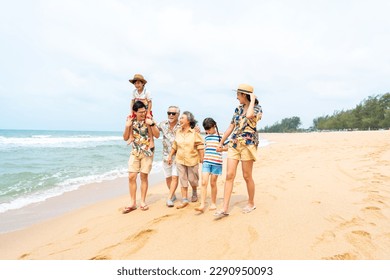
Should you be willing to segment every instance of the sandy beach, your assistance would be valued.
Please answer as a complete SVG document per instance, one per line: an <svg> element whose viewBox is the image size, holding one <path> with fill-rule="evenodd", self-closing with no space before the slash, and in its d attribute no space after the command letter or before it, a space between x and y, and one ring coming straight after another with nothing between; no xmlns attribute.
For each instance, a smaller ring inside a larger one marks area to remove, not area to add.
<svg viewBox="0 0 390 280"><path fill-rule="evenodd" d="M184 260L197 259L213 260L217 259L320 260L338 259L357 260L390 260L390 131L370 131L366 132L337 132L282 134L260 134L272 144L258 149L259 159L255 162L253 175L256 185L255 201L258 209L246 215L240 211L246 204L246 187L239 167L231 203L230 216L216 221L211 210L199 215L194 209L199 203L192 203L185 209L166 208L165 204L167 189L164 182L150 187L147 200L151 208L147 211L136 210L126 215L121 214L122 208L130 202L127 194L89 205L43 222L37 223L24 229L0 235L0 259L18 260L31 259L47 260L122 259L147 260L174 259ZM218 201L221 205L225 173L218 181ZM127 186L121 178L120 182L127 191Z"/></svg>

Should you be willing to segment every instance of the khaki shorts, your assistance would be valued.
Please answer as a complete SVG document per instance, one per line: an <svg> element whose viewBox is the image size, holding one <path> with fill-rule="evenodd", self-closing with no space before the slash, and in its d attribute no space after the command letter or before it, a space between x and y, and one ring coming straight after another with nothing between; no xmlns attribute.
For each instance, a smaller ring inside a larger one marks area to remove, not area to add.
<svg viewBox="0 0 390 280"><path fill-rule="evenodd" d="M197 187L199 183L199 173L198 168L199 170L199 163L194 166L187 166L177 163L176 164L178 173L181 186L182 187L188 187L188 183L189 184L193 187Z"/></svg>
<svg viewBox="0 0 390 280"><path fill-rule="evenodd" d="M128 163L128 172L133 173L137 173L141 172L142 173L149 174L152 168L153 159L153 155L151 156L145 156L141 154L138 156L131 154Z"/></svg>
<svg viewBox="0 0 390 280"><path fill-rule="evenodd" d="M255 145L246 145L239 142L237 142L237 147L235 148L232 147L232 144L229 144L228 153L228 158L233 159L244 161L248 161L251 160L256 161L257 157L257 149Z"/></svg>

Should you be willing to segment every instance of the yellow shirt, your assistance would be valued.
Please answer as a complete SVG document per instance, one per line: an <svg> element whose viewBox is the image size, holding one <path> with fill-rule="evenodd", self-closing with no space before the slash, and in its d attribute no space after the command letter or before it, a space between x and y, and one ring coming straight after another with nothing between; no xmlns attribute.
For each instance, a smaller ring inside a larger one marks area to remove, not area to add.
<svg viewBox="0 0 390 280"><path fill-rule="evenodd" d="M198 150L204 149L204 141L199 133L194 130L190 128L186 133L181 128L176 131L175 139L172 145L172 149L176 150L176 163L178 163L187 166L194 166L199 163L199 157Z"/></svg>

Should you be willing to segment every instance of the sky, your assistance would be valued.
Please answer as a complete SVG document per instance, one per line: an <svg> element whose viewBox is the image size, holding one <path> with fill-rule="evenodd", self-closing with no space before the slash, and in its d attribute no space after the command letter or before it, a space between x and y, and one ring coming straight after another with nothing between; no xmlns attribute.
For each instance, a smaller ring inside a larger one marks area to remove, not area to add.
<svg viewBox="0 0 390 280"><path fill-rule="evenodd" d="M263 118L258 124L258 129L275 124L285 118L300 116L303 129L312 126L313 119L342 110L351 109L368 97L390 92L390 23L388 19L390 4L388 0L354 1L336 1L238 0L203 0L175 1L145 0L141 1L123 0L74 0L40 1L18 0L10 1L0 0L0 129L24 129L122 131L129 111L133 85L127 81L139 72L148 80L146 87L153 95L153 111L156 121L165 120L168 105L177 105L184 111L191 111L200 123L207 117L215 118L221 131L227 128L238 101L234 91L241 82L252 85L263 110Z"/></svg>

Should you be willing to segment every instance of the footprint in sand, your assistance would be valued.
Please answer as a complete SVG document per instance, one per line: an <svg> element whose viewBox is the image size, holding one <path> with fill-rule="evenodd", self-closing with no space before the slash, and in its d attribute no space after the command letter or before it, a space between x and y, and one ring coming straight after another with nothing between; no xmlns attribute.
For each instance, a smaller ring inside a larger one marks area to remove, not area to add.
<svg viewBox="0 0 390 280"><path fill-rule="evenodd" d="M111 258L105 255L98 255L96 256L89 259L91 260L110 260Z"/></svg>
<svg viewBox="0 0 390 280"><path fill-rule="evenodd" d="M318 242L331 242L335 240L336 236L334 232L330 231L325 231L321 236L317 238Z"/></svg>
<svg viewBox="0 0 390 280"><path fill-rule="evenodd" d="M357 256L351 253L346 253L342 254L338 254L330 257L324 257L321 259L326 260L356 260L357 258Z"/></svg>
<svg viewBox="0 0 390 280"><path fill-rule="evenodd" d="M349 243L355 247L358 251L360 253L367 258L371 259L372 257L371 252L375 252L375 247L371 241L371 234L368 232L361 230L356 230L354 231L349 232L351 233L346 234L346 238Z"/></svg>
<svg viewBox="0 0 390 280"><path fill-rule="evenodd" d="M173 215L168 214L154 219L153 220L152 224L155 224L160 222L166 219L171 216Z"/></svg>
<svg viewBox="0 0 390 280"><path fill-rule="evenodd" d="M258 240L259 236L258 232L257 231L254 227L250 226L248 226L248 231L250 238L250 242L252 243Z"/></svg>
<svg viewBox="0 0 390 280"><path fill-rule="evenodd" d="M327 218L327 220L338 224L337 228L342 229L348 228L353 226L357 226L361 225L364 220L358 217L354 217L350 220L346 220L340 216L338 215L331 215L331 216Z"/></svg>
<svg viewBox="0 0 390 280"><path fill-rule="evenodd" d="M19 258L21 260L26 259L29 255L30 257L30 253L24 253L26 254L22 254Z"/></svg>
<svg viewBox="0 0 390 280"><path fill-rule="evenodd" d="M384 218L384 216L381 211L381 208L374 206L367 206L369 207L362 208L361 211L362 211L366 214L371 215L377 218Z"/></svg>
<svg viewBox="0 0 390 280"><path fill-rule="evenodd" d="M112 254L118 256L120 256L119 259L124 259L128 258L133 254L140 250L140 249L144 247L148 240L156 231L153 229L146 229L140 231L137 233L128 237L122 241L114 245L107 247L100 251L98 255L91 259L102 259L106 258L109 259L108 255Z"/></svg>
<svg viewBox="0 0 390 280"><path fill-rule="evenodd" d="M79 230L78 233L78 234L82 234L88 232L89 229L87 228L83 228Z"/></svg>

